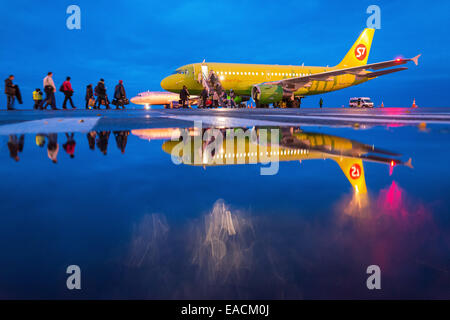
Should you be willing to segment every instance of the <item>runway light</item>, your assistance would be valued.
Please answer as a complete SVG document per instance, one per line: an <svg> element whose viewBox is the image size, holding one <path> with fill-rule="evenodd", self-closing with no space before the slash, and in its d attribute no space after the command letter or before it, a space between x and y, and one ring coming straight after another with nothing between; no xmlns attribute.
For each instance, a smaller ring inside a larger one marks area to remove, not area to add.
<svg viewBox="0 0 450 320"><path fill-rule="evenodd" d="M402 60L399 58L397 58L396 61L399 62Z"/></svg>
<svg viewBox="0 0 450 320"><path fill-rule="evenodd" d="M144 110L150 110L150 105L148 105L146 104L144 108L146 109Z"/></svg>
<svg viewBox="0 0 450 320"><path fill-rule="evenodd" d="M392 168L395 164L395 163L392 159L390 164Z"/></svg>

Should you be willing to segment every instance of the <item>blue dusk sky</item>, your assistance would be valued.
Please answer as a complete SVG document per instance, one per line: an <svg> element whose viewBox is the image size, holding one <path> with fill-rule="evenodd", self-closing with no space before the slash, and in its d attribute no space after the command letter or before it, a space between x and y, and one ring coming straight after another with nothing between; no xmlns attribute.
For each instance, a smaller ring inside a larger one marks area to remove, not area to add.
<svg viewBox="0 0 450 320"><path fill-rule="evenodd" d="M420 106L449 106L450 58L448 41L450 2L446 1L285 1L197 1L157 1L141 0L119 1L19 1L2 1L0 35L3 42L0 51L0 66L2 81L10 74L14 74L25 98L24 108L32 108L31 92L37 87L42 87L42 80L48 71L53 71L57 88L67 76L71 76L75 91L75 104L82 106L86 83L96 84L100 78L105 78L110 95L119 78L124 80L129 98L145 90L161 90L160 81L179 66L200 61L275 64L335 65L341 60L366 25L368 5L377 4L381 9L381 29L376 31L368 63L392 59L399 56L410 57L423 53L418 67L408 63L409 70L383 77L362 85L323 95L326 107L346 105L350 96L371 96L377 105L383 101L386 106L410 106L414 97ZM81 30L70 30L66 27L67 7L74 4L81 8ZM304 106L317 106L320 96L311 96L303 100ZM57 92L58 107L62 102L62 94ZM0 105L3 110L6 100L3 94Z"/></svg>

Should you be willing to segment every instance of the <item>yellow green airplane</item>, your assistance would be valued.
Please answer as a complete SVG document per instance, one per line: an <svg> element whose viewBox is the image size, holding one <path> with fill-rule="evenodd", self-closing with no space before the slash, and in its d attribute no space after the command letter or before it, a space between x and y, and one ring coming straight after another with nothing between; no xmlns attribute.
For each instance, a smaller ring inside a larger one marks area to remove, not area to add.
<svg viewBox="0 0 450 320"><path fill-rule="evenodd" d="M420 55L410 59L399 58L382 62L367 64L375 29L365 28L361 34L340 63L333 67L278 65L242 64L230 63L196 63L183 66L179 68L172 74L162 80L161 87L170 92L179 93L185 85L191 94L199 95L205 86L209 91L213 88L226 91L233 90L237 96L236 101L253 99L258 107L266 107L273 102L275 107L285 103L289 107L300 107L301 99L306 96L327 93L363 83L383 75L405 70L406 67L391 68L413 61L417 66Z"/></svg>
<svg viewBox="0 0 450 320"><path fill-rule="evenodd" d="M186 165L209 167L213 166L266 163L270 161L279 162L330 159L337 163L352 186L355 192L362 194L367 193L363 161L382 163L390 166L391 171L397 165L404 165L412 168L411 159L406 162L399 160L399 154L377 148L341 137L318 133L304 131L299 128L291 127L277 127L273 128L256 128L256 135L259 139L261 129L271 132L276 129L278 141L274 144L261 143L261 141L251 142L250 136L246 136L242 139L238 139L239 135L234 133L236 129L245 132L245 128L215 129L225 133L220 143L214 145L215 152L210 154L209 143L214 143L215 139L205 139L205 129L201 132L192 128L185 129L189 137L200 136L201 142L196 144L195 139L191 139L187 142L188 148L184 148L183 142L171 140L163 143L162 149L167 153L177 158ZM139 135L152 133L147 130L143 132L134 132ZM180 130L175 133L180 135ZM270 137L267 141L271 141Z"/></svg>

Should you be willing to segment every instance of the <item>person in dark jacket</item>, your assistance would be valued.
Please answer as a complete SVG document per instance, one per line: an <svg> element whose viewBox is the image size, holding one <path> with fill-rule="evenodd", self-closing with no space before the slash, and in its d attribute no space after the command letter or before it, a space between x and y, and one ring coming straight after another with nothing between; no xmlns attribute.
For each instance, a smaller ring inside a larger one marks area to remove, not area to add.
<svg viewBox="0 0 450 320"><path fill-rule="evenodd" d="M44 78L43 83L44 92L46 93L46 99L45 97L46 102L43 108L44 109L45 109L50 105L53 110L57 110L56 103L55 95L56 89L53 79L53 74L52 72L48 72L47 76Z"/></svg>
<svg viewBox="0 0 450 320"><path fill-rule="evenodd" d="M94 99L94 93L92 84L88 84L90 85L87 85L86 90L85 101L86 99L86 109L89 109L90 103L89 103L91 99ZM93 107L95 107L95 102L94 105Z"/></svg>
<svg viewBox="0 0 450 320"><path fill-rule="evenodd" d="M7 97L7 110L14 110L14 108L13 106L15 101L16 93L16 87L13 83L14 77L14 75L10 75L6 80L5 78L5 93Z"/></svg>
<svg viewBox="0 0 450 320"><path fill-rule="evenodd" d="M97 146L101 152L105 155L107 155L108 140L109 140L110 135L110 131L100 131L97 135Z"/></svg>
<svg viewBox="0 0 450 320"><path fill-rule="evenodd" d="M71 77L67 77L62 86L62 92L63 92L65 97L62 108L66 110L67 109L66 105L68 100L70 103L72 108L75 109L77 109L76 108L73 103L72 98L74 91L72 88L71 81L70 83Z"/></svg>
<svg viewBox="0 0 450 320"><path fill-rule="evenodd" d="M180 98L182 105L181 107L183 108L187 108L187 102L188 100L190 95L188 91L186 86L183 86L183 88L180 93Z"/></svg>
<svg viewBox="0 0 450 320"><path fill-rule="evenodd" d="M125 131L125 130L123 131L115 131L113 132L115 137L117 146L121 151L122 154L126 153L125 152L125 147L126 149L128 135L130 134L130 131Z"/></svg>
<svg viewBox="0 0 450 320"><path fill-rule="evenodd" d="M208 96L208 90L205 88L203 88L203 89L200 96L201 100L201 108L206 108L206 103Z"/></svg>
<svg viewBox="0 0 450 320"><path fill-rule="evenodd" d="M109 103L106 91L105 82L104 84L104 79L100 79L100 80L94 90L95 94L97 95L97 99L96 104L98 104L96 109L100 109L102 103L104 103L106 107L106 109L110 109Z"/></svg>
<svg viewBox="0 0 450 320"><path fill-rule="evenodd" d="M235 100L236 96L235 92L231 89L230 90L230 107L232 108L236 108L236 105Z"/></svg>
<svg viewBox="0 0 450 320"><path fill-rule="evenodd" d="M122 79L118 81L120 82L116 85L115 90L114 97L116 100L116 108L117 110L120 106L121 107L125 110L125 106L126 94Z"/></svg>
<svg viewBox="0 0 450 320"><path fill-rule="evenodd" d="M8 143L7 143L10 154L10 157L14 159L15 161L19 161L19 158L18 153L23 151L24 143L24 135L22 134L19 139L16 135L11 135L10 134Z"/></svg>
<svg viewBox="0 0 450 320"><path fill-rule="evenodd" d="M90 151L91 150L95 150L96 137L97 135L96 131L91 131L87 133L87 137Z"/></svg>

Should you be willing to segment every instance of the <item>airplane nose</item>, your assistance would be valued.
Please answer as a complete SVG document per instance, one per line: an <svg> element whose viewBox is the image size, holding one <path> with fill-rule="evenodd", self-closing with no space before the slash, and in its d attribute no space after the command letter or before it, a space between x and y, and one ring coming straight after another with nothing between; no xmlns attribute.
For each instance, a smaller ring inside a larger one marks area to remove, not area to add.
<svg viewBox="0 0 450 320"><path fill-rule="evenodd" d="M167 77L163 79L160 84L163 89L168 91L169 89L169 77Z"/></svg>

